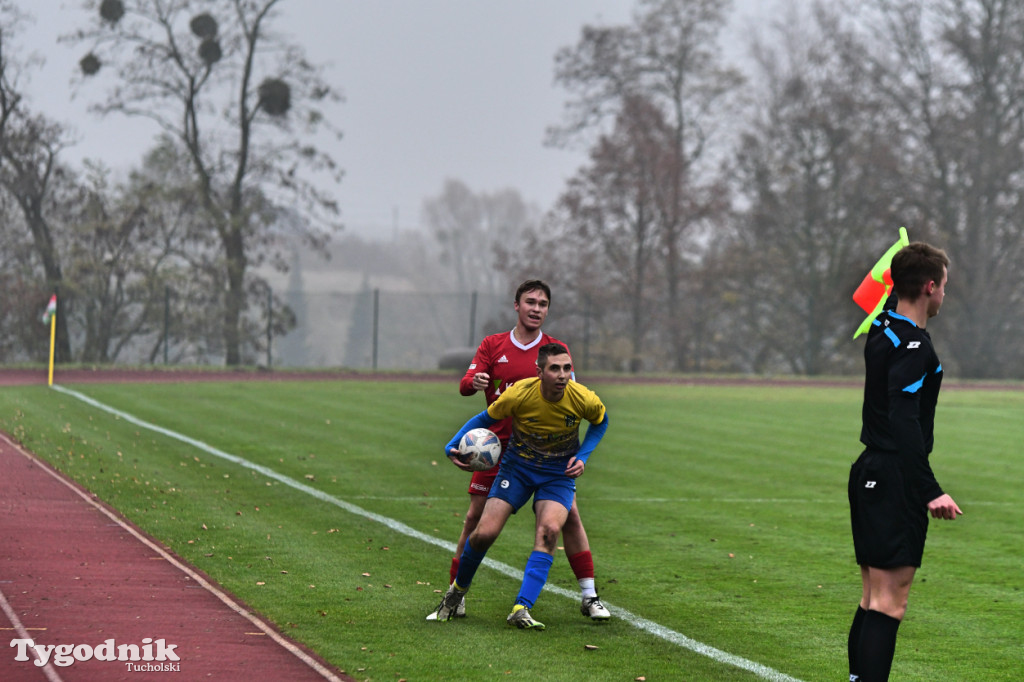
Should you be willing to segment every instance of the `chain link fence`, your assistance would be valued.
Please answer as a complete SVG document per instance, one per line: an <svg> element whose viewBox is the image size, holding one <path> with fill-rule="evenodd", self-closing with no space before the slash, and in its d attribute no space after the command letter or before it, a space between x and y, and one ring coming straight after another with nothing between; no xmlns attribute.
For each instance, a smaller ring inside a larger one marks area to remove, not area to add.
<svg viewBox="0 0 1024 682"><path fill-rule="evenodd" d="M263 304L250 308L244 324L247 330L242 349L242 364L276 368L336 368L407 371L465 370L483 336L509 331L517 322L511 294L421 292L405 289L367 288L353 291L309 291L291 288L280 294L268 290ZM168 290L156 322L122 342L109 362L116 365L223 366L225 359L218 307L184 313L172 304L173 294ZM624 323L611 311L596 316L588 300L577 306L568 301L553 309L542 329L569 344L577 369L630 371L628 342L613 332ZM41 361L49 344L43 341L44 326L35 318L32 324L34 338L30 352L5 354L4 362ZM74 314L65 319L74 357L85 346L87 316ZM281 321L273 316L282 301L295 317L295 326L282 336L279 332ZM663 353L651 353L651 358L660 360Z"/></svg>
<svg viewBox="0 0 1024 682"><path fill-rule="evenodd" d="M513 307L508 296L474 294L444 294L409 292L391 292L374 289L350 293L289 293L287 302L296 316L297 326L285 336L274 339L268 356L273 366L304 368L337 367L386 370L426 370L465 367L477 345L484 335L512 328L516 321Z"/></svg>

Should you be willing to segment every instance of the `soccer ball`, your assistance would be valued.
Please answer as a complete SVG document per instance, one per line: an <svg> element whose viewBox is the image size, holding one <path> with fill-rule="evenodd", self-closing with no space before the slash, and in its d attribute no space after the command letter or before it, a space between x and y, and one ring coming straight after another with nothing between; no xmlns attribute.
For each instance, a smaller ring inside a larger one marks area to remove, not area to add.
<svg viewBox="0 0 1024 682"><path fill-rule="evenodd" d="M496 465L501 453L501 445L498 436L487 428L477 428L469 431L463 436L459 443L459 452L458 459L462 462L469 465L472 470L479 471L490 469Z"/></svg>

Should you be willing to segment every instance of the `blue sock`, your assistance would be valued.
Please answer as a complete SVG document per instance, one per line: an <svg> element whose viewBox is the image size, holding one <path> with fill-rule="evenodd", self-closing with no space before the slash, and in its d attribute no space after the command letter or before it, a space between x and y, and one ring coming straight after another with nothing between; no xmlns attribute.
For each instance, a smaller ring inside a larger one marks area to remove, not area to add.
<svg viewBox="0 0 1024 682"><path fill-rule="evenodd" d="M554 557L547 553L535 550L530 555L527 562L520 591L514 603L523 605L528 608L532 608L546 582L550 568L553 563Z"/></svg>
<svg viewBox="0 0 1024 682"><path fill-rule="evenodd" d="M459 561L459 566L455 581L456 588L467 591L480 564L486 555L486 551L482 552L476 552L468 541L464 544L464 549Z"/></svg>

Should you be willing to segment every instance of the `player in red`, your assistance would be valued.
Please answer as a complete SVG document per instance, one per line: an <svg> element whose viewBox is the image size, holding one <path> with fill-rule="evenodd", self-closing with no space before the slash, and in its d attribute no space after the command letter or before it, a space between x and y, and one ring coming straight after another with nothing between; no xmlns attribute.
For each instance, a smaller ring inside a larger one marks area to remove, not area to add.
<svg viewBox="0 0 1024 682"><path fill-rule="evenodd" d="M517 288L514 305L518 318L516 326L510 331L485 337L480 344L466 373L460 382L460 393L467 397L483 390L487 406L495 401L500 394L518 380L537 377L537 350L546 343L564 343L541 331L541 326L548 313L551 296L549 285L539 280L528 280ZM594 565L587 536L575 500L562 530L564 550L581 588L581 613L595 620L607 620L611 615L597 595L594 576ZM488 471L474 472L469 488L470 503L450 570L450 583L455 579L466 540L476 527L498 470L497 465ZM490 428L500 437L503 452L510 436L511 420L503 420ZM455 613L456 617L465 617L465 606L462 602Z"/></svg>

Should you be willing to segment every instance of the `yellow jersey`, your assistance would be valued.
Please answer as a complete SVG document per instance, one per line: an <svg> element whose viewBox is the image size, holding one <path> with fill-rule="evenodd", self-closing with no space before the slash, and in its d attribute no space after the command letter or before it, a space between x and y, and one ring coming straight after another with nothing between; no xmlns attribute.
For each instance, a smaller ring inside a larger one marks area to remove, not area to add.
<svg viewBox="0 0 1024 682"><path fill-rule="evenodd" d="M579 429L583 419L595 425L604 421L605 407L597 394L576 381L568 381L561 400L549 403L542 395L540 377L515 382L487 408L488 416L498 420L512 417L512 431L506 452L528 460L545 469L564 470L567 460L580 450Z"/></svg>

